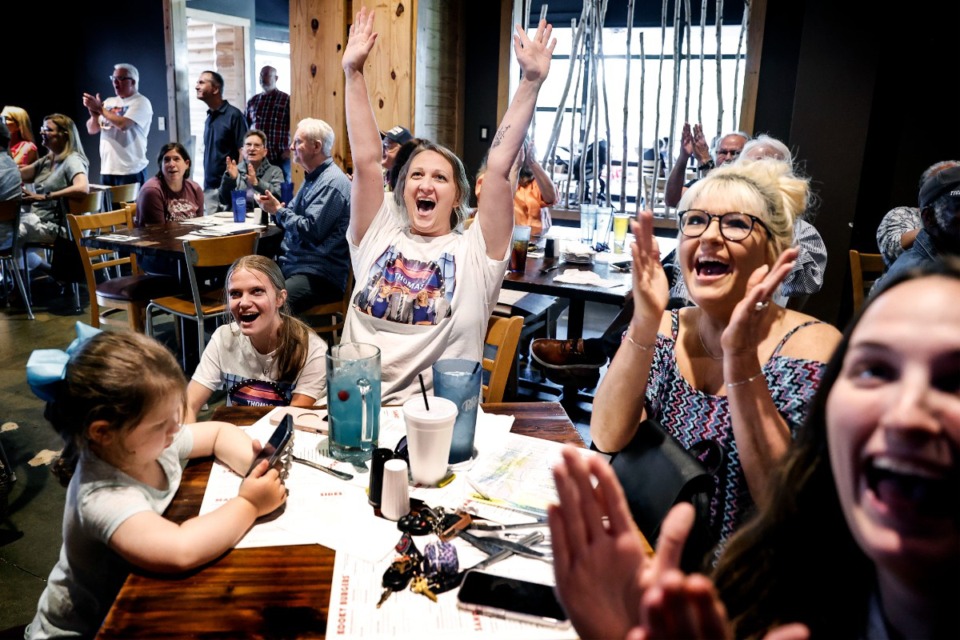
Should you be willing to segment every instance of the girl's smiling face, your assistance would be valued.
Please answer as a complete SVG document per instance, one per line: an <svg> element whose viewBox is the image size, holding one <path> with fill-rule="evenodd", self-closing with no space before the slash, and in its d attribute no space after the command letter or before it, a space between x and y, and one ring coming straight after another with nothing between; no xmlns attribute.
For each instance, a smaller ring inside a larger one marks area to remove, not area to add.
<svg viewBox="0 0 960 640"><path fill-rule="evenodd" d="M232 273L228 285L228 293L230 310L242 333L252 339L258 347L262 345L269 345L277 334L281 321L280 311L286 299L286 290L277 292L265 274L245 269L238 269ZM265 339L264 343L259 339Z"/></svg>
<svg viewBox="0 0 960 640"><path fill-rule="evenodd" d="M451 230L450 220L458 194L453 165L440 154L430 149L419 153L410 159L403 195L412 232L418 235L429 236L439 236L448 234Z"/></svg>
<svg viewBox="0 0 960 640"><path fill-rule="evenodd" d="M845 518L856 542L882 573L929 575L930 571L955 570L960 559L960 304L960 281L936 275L904 283L883 294L866 312L853 334L839 375L826 402L826 421L831 465Z"/></svg>

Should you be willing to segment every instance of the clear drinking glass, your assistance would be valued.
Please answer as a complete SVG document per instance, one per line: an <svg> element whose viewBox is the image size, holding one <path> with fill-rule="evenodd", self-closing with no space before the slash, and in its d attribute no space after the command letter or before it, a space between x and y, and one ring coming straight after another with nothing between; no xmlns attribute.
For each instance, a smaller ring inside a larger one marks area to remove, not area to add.
<svg viewBox="0 0 960 640"><path fill-rule="evenodd" d="M526 261L528 248L531 235L531 226L514 226L512 240L511 251L509 259L509 270L512 272L521 273L525 272Z"/></svg>
<svg viewBox="0 0 960 640"><path fill-rule="evenodd" d="M435 396L448 399L456 405L458 412L454 427L452 443L448 463L453 464L463 462L473 458L475 432L481 392L482 372L481 362L465 359L444 359L436 362L432 367L434 391Z"/></svg>
<svg viewBox="0 0 960 640"><path fill-rule="evenodd" d="M615 213L613 220L614 244L614 253L623 253L625 249L626 236L629 226L629 222L632 217L630 213Z"/></svg>
<svg viewBox="0 0 960 640"><path fill-rule="evenodd" d="M581 242L592 246L597 222L597 205L580 204Z"/></svg>
<svg viewBox="0 0 960 640"><path fill-rule="evenodd" d="M594 238L596 244L607 243L609 238L610 229L613 212L612 207L608 206L598 206L596 217L596 230Z"/></svg>
<svg viewBox="0 0 960 640"><path fill-rule="evenodd" d="M330 456L336 459L360 463L369 460L378 443L381 400L381 372L380 349L374 345L362 343L342 343L331 347L326 354L327 376Z"/></svg>

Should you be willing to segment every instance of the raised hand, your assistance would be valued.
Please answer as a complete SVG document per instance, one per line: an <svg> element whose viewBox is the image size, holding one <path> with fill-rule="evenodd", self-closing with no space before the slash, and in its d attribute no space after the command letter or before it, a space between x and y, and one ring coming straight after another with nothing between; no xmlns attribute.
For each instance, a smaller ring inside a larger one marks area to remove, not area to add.
<svg viewBox="0 0 960 640"><path fill-rule="evenodd" d="M514 45L517 59L522 71L522 80L533 82L542 82L548 74L553 51L556 45L556 38L551 39L552 31L552 25L548 24L545 20L541 20L533 37L529 38L520 25L516 25L516 33L514 37Z"/></svg>
<svg viewBox="0 0 960 640"><path fill-rule="evenodd" d="M595 455L585 459L572 448L564 448L562 461L553 470L560 504L550 506L548 511L558 596L580 636L585 638L604 637L623 637L627 631L639 624L640 581L645 559L645 550L640 534L633 521L621 488L608 462ZM591 486L591 474L597 478L596 490Z"/></svg>
<svg viewBox="0 0 960 640"><path fill-rule="evenodd" d="M226 163L226 169L228 173L233 180L237 180L239 173L238 169L237 162L227 155L225 159Z"/></svg>
<svg viewBox="0 0 960 640"><path fill-rule="evenodd" d="M353 71L362 73L364 65L378 35L373 30L374 12L362 6L349 30L348 41L343 54L341 63L345 72Z"/></svg>
<svg viewBox="0 0 960 640"><path fill-rule="evenodd" d="M776 318L780 310L778 306L769 303L777 289L790 272L799 253L798 249L790 248L783 252L771 268L765 265L757 269L749 278L745 295L732 312L729 324L720 336L724 354L744 354L748 352L756 353L761 337L767 335L770 326Z"/></svg>
<svg viewBox="0 0 960 640"><path fill-rule="evenodd" d="M704 135L700 123L693 126L693 152L701 163L706 163L711 159L709 146Z"/></svg>
<svg viewBox="0 0 960 640"><path fill-rule="evenodd" d="M694 142L690 124L685 122L682 129L681 136L681 147L688 156L692 155L694 150Z"/></svg>
<svg viewBox="0 0 960 640"><path fill-rule="evenodd" d="M669 283L665 272L660 261L660 253L658 244L653 232L653 214L649 211L640 211L635 221L631 221L631 228L636 240L631 246L633 258L633 289L635 308L633 320L638 326L650 328L651 342L655 335L662 315L669 301Z"/></svg>

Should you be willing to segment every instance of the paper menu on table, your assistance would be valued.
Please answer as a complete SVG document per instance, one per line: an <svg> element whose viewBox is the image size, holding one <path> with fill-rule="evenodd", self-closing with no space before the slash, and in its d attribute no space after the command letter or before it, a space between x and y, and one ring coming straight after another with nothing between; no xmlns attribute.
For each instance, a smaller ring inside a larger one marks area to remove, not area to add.
<svg viewBox="0 0 960 640"><path fill-rule="evenodd" d="M440 594L436 603L421 595L413 593L409 589L395 593L377 610L376 605L382 593L381 579L385 567L378 563L364 562L346 553L336 553L326 633L327 637L343 639L352 638L388 637L394 640L415 640L484 637L555 640L576 639L578 634L572 629L562 630L477 614L457 608L456 590Z"/></svg>
<svg viewBox="0 0 960 640"><path fill-rule="evenodd" d="M558 500L552 473L552 466L561 459L562 443L511 433L507 433L504 439L502 447L497 456L482 456L468 473L475 489L469 501L478 505L492 505L537 517L546 517L546 506ZM586 449L578 450L583 455L607 455Z"/></svg>

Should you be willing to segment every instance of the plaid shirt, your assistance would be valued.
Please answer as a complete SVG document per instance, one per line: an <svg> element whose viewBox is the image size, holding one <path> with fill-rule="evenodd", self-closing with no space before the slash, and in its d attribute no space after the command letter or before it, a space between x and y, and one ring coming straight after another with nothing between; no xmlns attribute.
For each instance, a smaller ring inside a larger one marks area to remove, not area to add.
<svg viewBox="0 0 960 640"><path fill-rule="evenodd" d="M268 157L272 164L280 165L284 151L290 146L290 110L288 94L277 89L269 93L263 92L255 94L247 103L245 115L250 127L262 130L267 135Z"/></svg>

